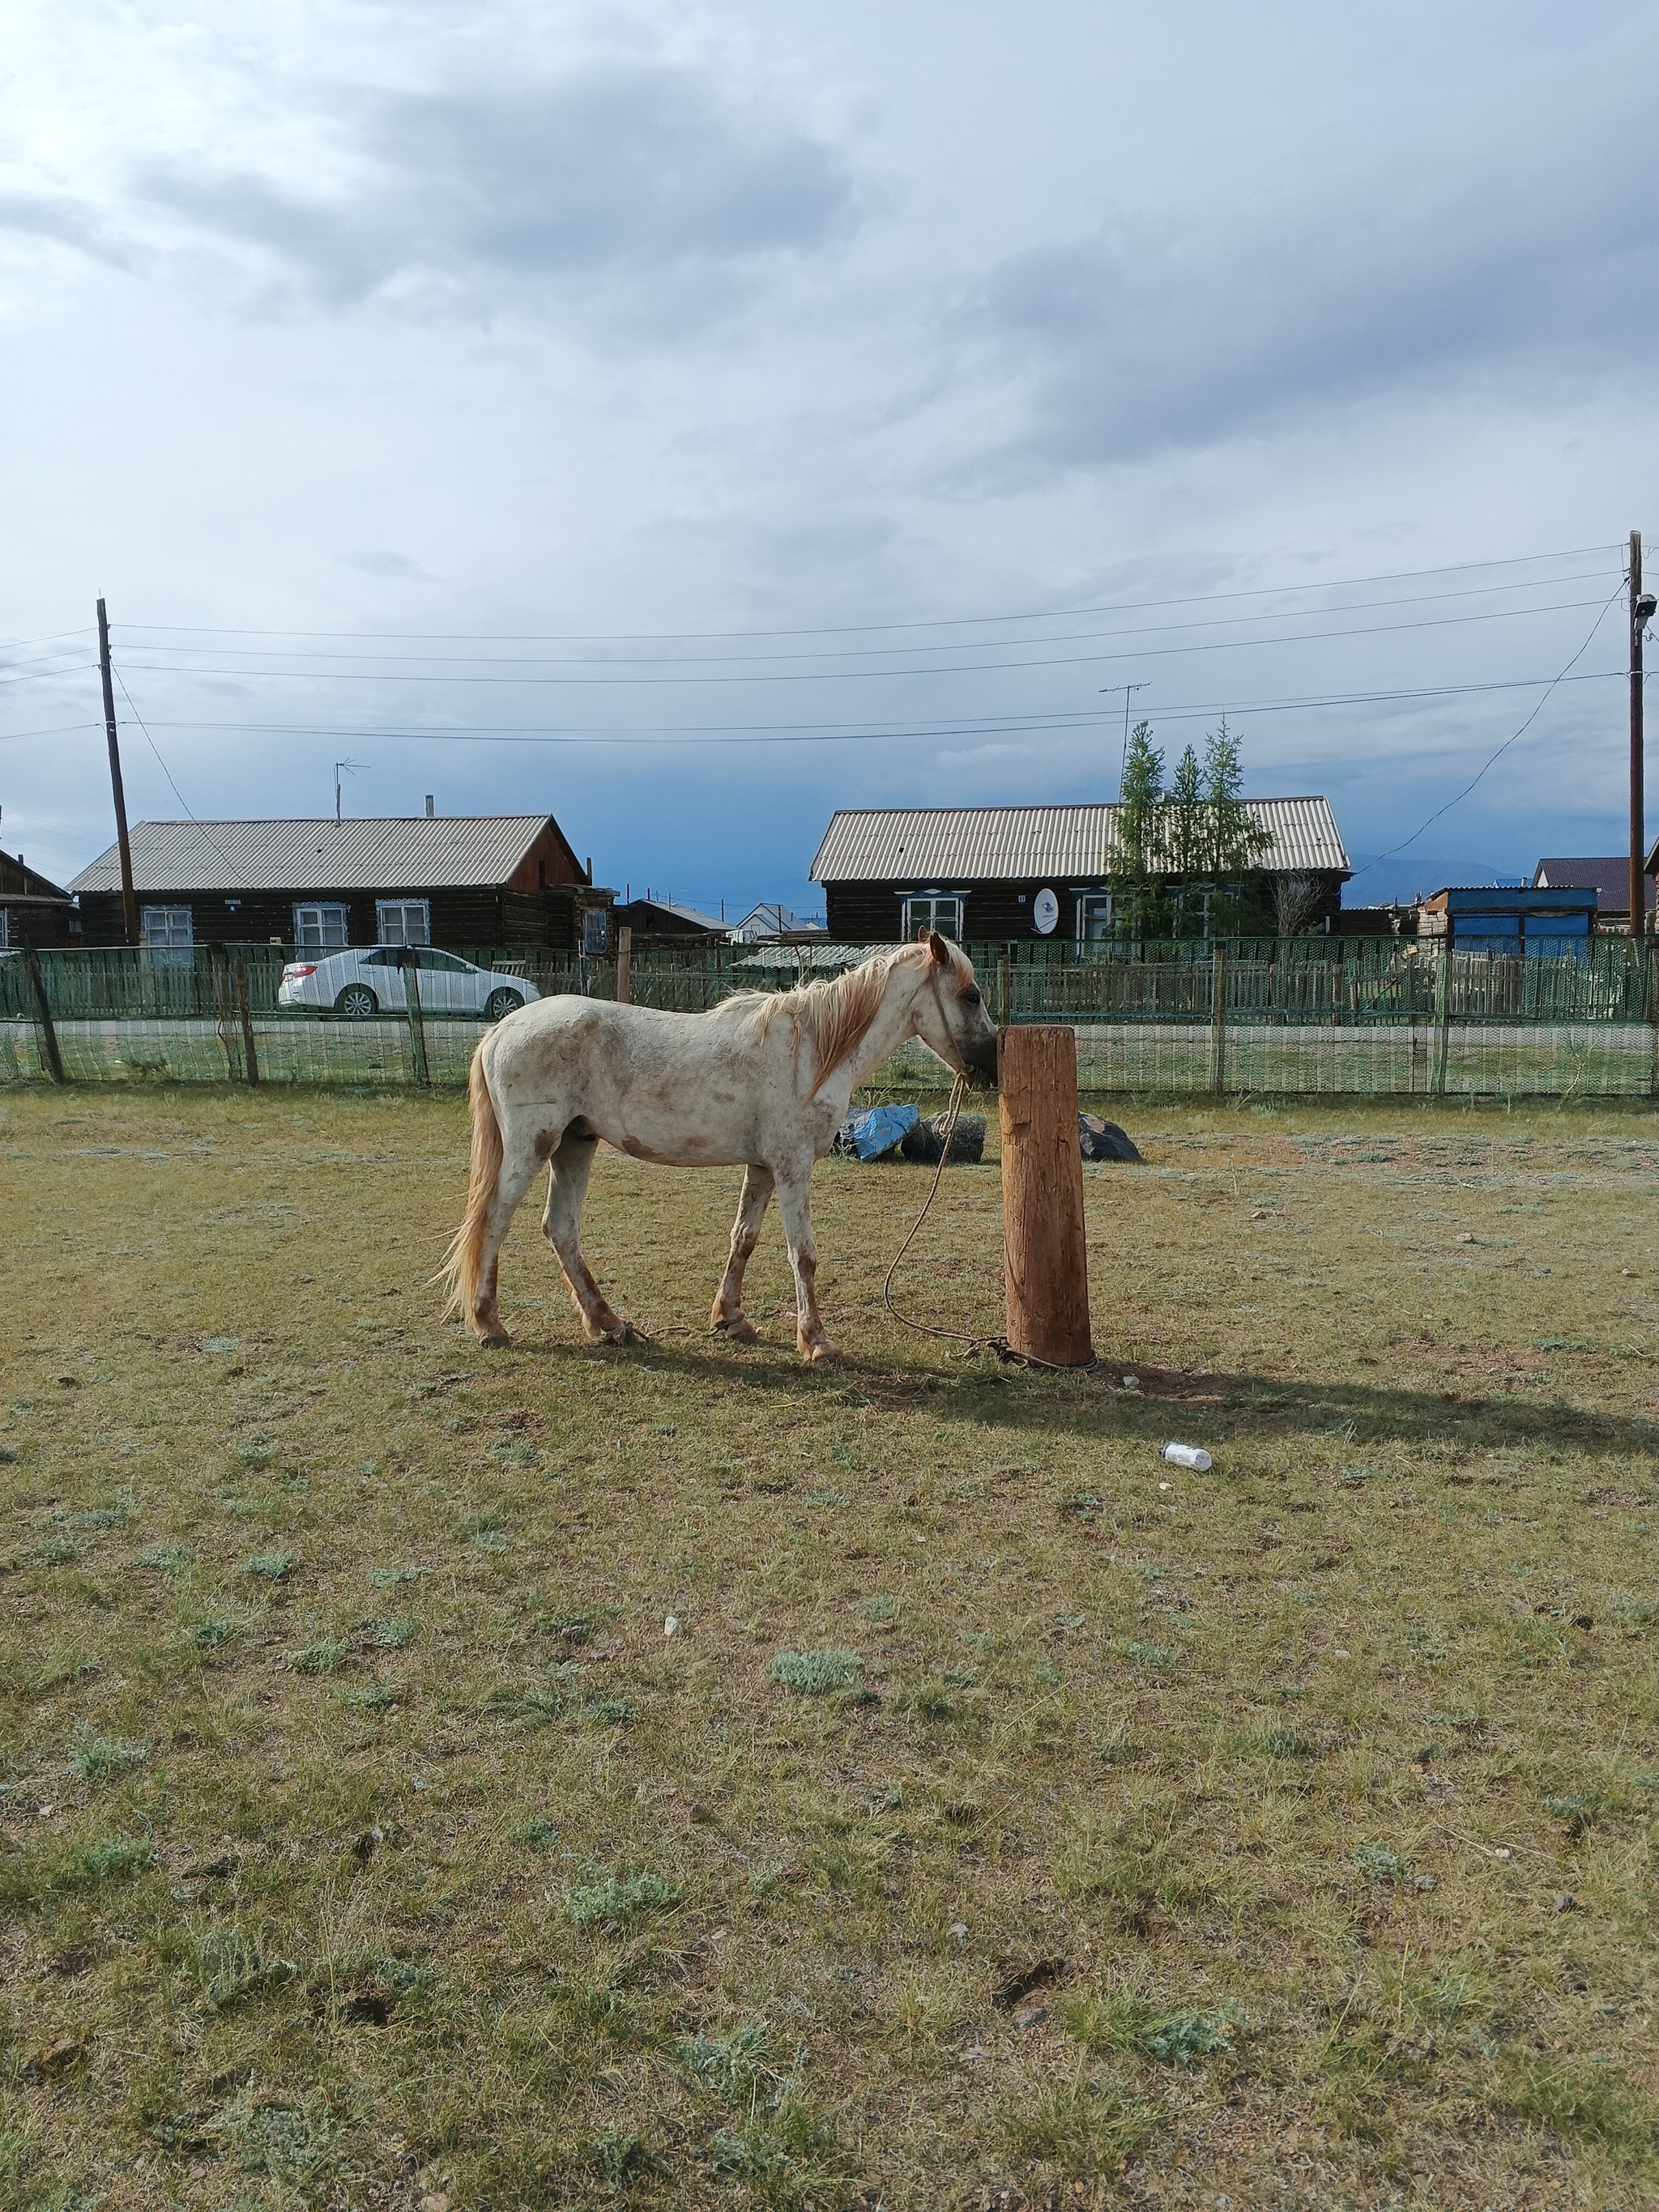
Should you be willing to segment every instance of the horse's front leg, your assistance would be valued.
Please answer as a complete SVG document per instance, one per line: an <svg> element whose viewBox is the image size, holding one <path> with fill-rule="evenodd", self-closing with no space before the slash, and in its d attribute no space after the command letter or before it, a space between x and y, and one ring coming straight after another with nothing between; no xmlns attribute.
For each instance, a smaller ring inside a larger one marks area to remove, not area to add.
<svg viewBox="0 0 1659 2212"><path fill-rule="evenodd" d="M811 1162L810 1158L802 1164L775 1171L777 1196L796 1284L798 1305L797 1346L802 1356L816 1363L837 1359L840 1350L823 1328L816 1296L816 1251L810 1212Z"/></svg>
<svg viewBox="0 0 1659 2212"><path fill-rule="evenodd" d="M751 1164L746 1170L738 1211L732 1232L728 1263L714 1299L711 1313L711 1328L740 1342L754 1342L758 1333L742 1311L743 1291L746 1266L759 1239L763 1216L775 1186L771 1170Z"/></svg>
<svg viewBox="0 0 1659 2212"><path fill-rule="evenodd" d="M589 1341L629 1342L635 1334L629 1325L617 1316L599 1289L580 1248L580 1216L598 1141L590 1133L568 1130L550 1161L549 1194L543 1225L581 1317L583 1331Z"/></svg>

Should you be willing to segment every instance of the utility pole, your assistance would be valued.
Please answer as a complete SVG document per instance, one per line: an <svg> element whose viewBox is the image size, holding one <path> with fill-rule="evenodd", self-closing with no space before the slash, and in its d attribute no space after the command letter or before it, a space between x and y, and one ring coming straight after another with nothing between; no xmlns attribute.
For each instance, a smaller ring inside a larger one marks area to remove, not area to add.
<svg viewBox="0 0 1659 2212"><path fill-rule="evenodd" d="M1644 630L1656 611L1656 597L1643 591L1641 532L1632 529L1629 543L1630 647L1630 849L1629 869L1630 929L1633 938L1645 934L1645 856L1644 772Z"/></svg>
<svg viewBox="0 0 1659 2212"><path fill-rule="evenodd" d="M103 700L120 867L125 940L131 945L138 944L138 919L119 754L106 601L100 597L96 603Z"/></svg>

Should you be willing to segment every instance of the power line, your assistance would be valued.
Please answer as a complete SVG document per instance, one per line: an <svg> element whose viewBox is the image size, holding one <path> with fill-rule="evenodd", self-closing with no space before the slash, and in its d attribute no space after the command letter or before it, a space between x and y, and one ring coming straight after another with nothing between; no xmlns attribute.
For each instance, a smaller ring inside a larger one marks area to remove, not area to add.
<svg viewBox="0 0 1659 2212"><path fill-rule="evenodd" d="M121 690L133 716L144 735L177 800L191 820L201 830L204 839L226 866L233 871L229 879L241 888L240 882L228 857L215 842L185 801L138 709L118 668L112 668L112 672Z"/></svg>
<svg viewBox="0 0 1659 2212"><path fill-rule="evenodd" d="M32 647L53 643L66 637L86 637L92 634L91 626L83 624L73 629L38 638L0 643L0 652L9 652L26 649Z"/></svg>
<svg viewBox="0 0 1659 2212"><path fill-rule="evenodd" d="M377 661L397 666L439 661L483 668L538 666L659 667L678 662L732 664L758 660L848 659L934 653L947 649L985 651L1005 649L1018 641L990 639L942 644L824 649L780 653L690 655L665 654L633 658L609 654L591 660L520 655L459 655L418 652L392 655L363 653L307 654L281 648L252 648L263 659L308 658L354 662ZM1580 581L1599 580L1605 572L1592 571L1572 576L1543 579L1535 583L1480 586L1471 590L1360 603L1354 606L1207 617L1200 621L1060 634L1025 641L1034 646L1119 637L1155 636L1199 629L1229 628L1427 605L1442 605L1456 599L1555 587ZM210 647L149 647L139 641L132 649L137 652L180 650L197 654L228 653L240 648ZM1491 615L1550 611L1547 607L1489 610ZM245 674L252 672L204 668L192 672ZM176 666L169 664L144 662L143 666ZM260 670L259 673L307 672ZM314 672L325 678L334 671Z"/></svg>
<svg viewBox="0 0 1659 2212"><path fill-rule="evenodd" d="M1494 763L1522 737L1537 718L1559 684L1566 680L1572 668L1588 650L1605 616L1626 587L1624 578L1600 611L1583 643L1547 688L1517 730L1495 750L1467 786L1430 816L1408 838L1366 863L1364 868L1355 872L1356 876L1405 850L1431 825L1472 792Z"/></svg>
<svg viewBox="0 0 1659 2212"><path fill-rule="evenodd" d="M98 670L99 663L95 661L84 664L76 664L62 668L35 670L15 675L0 676L0 683L9 684L61 677Z"/></svg>
<svg viewBox="0 0 1659 2212"><path fill-rule="evenodd" d="M1029 622L1197 604L1207 604L1314 591L1357 588L1371 584L1401 581L1623 552L1622 545L1596 545L1526 556L1473 561L1412 570L1212 593L1184 593L1176 598L1137 602L1110 602L1037 611L884 623L725 630L681 630L610 633L422 633L435 641L568 642L626 642L882 634L913 629L983 626L996 623ZM126 623L123 629L180 635L364 638L396 641L408 635L401 632L276 629L202 625Z"/></svg>
<svg viewBox="0 0 1659 2212"><path fill-rule="evenodd" d="M76 724L55 726L34 730L0 734L0 742L12 742L52 735L102 729L103 724L96 722L80 722Z"/></svg>
<svg viewBox="0 0 1659 2212"><path fill-rule="evenodd" d="M1577 600L1541 607L1494 611L1447 617L1267 638L1221 640L1203 643L1140 648L1118 653L919 668L811 671L767 674L570 676L487 674L441 675L407 673L394 677L355 671L194 668L161 662L140 662L142 671L203 678L348 683L623 687L820 683L903 679L1052 667L1092 666L1122 660L1244 649L1440 629L1581 609L1601 602Z"/></svg>
<svg viewBox="0 0 1659 2212"><path fill-rule="evenodd" d="M814 724L709 725L644 726L622 731L567 726L538 729L520 725L475 726L451 730L420 730L404 726L190 721L157 722L161 728L239 734L391 742L622 745L679 743L688 750L707 744L847 743L922 738L1012 737L1077 731L1116 720L1115 713L1081 710L1046 715L969 718L939 724ZM1524 689L1549 690L1562 683L1626 682L1626 671L1610 670L1582 674L1241 702L1183 702L1159 708L1156 719L1158 725L1224 714L1238 718L1368 704L1407 703Z"/></svg>

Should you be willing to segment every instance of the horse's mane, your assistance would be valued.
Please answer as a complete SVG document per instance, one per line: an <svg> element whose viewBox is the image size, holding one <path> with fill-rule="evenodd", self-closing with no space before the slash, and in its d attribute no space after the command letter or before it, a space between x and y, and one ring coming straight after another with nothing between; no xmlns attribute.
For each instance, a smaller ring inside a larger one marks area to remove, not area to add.
<svg viewBox="0 0 1659 2212"><path fill-rule="evenodd" d="M896 967L915 957L917 946L907 945L890 954L878 954L836 977L777 993L744 993L726 1000L716 1011L722 1016L733 1013L753 1018L763 1036L774 1020L787 1017L792 1024L797 1054L803 1041L811 1047L814 1076L809 1097L815 1097L829 1077L858 1049L876 1018Z"/></svg>

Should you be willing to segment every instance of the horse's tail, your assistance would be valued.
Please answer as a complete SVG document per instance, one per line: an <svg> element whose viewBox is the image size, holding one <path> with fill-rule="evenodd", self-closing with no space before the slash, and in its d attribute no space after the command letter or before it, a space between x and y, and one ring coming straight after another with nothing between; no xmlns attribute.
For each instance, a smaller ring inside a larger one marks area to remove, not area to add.
<svg viewBox="0 0 1659 2212"><path fill-rule="evenodd" d="M451 1242L438 1279L447 1283L450 1290L445 1316L470 1319L475 1311L487 1217L496 1193L504 1154L501 1136L483 1065L483 1048L482 1043L472 1057L469 1084L471 1130L471 1163L466 1206L462 1222Z"/></svg>

